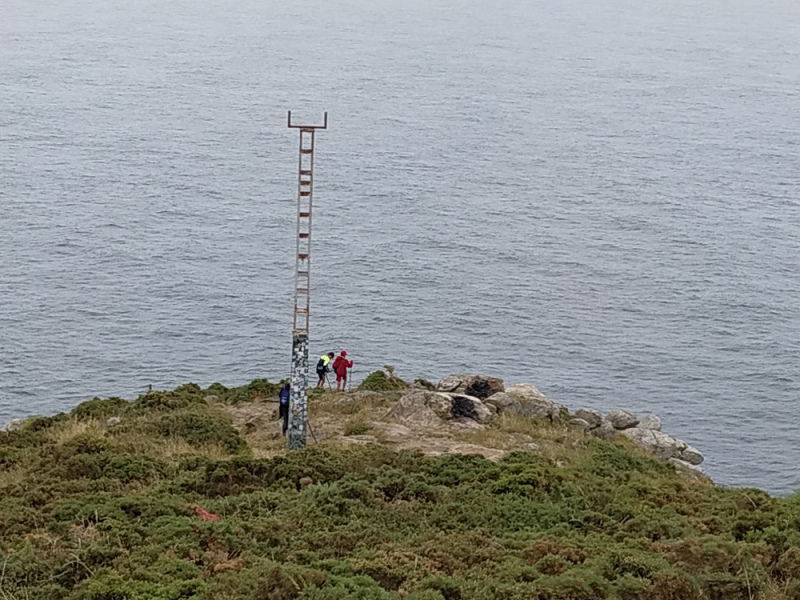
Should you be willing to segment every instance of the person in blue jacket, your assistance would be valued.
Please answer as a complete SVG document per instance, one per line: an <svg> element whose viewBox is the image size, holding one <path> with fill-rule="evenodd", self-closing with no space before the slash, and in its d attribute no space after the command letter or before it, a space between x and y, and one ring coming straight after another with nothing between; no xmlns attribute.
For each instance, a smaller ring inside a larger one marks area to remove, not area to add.
<svg viewBox="0 0 800 600"><path fill-rule="evenodd" d="M289 409L290 405L291 389L290 383L285 383L279 394L279 417L283 420L282 427L282 432L285 436L288 428Z"/></svg>

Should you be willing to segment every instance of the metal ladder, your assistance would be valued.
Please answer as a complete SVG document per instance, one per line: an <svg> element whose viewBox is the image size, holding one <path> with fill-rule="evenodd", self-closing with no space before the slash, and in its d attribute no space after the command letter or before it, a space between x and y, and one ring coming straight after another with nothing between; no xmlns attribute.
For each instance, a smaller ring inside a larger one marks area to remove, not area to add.
<svg viewBox="0 0 800 600"><path fill-rule="evenodd" d="M297 231L292 362L291 369L291 407L288 434L288 449L303 449L306 445L306 434L308 414L307 404L310 304L311 235L312 227L314 146L316 129L327 129L327 111L324 115L324 124L320 126L293 125L290 110L288 116L288 127L300 129L299 148L297 202Z"/></svg>

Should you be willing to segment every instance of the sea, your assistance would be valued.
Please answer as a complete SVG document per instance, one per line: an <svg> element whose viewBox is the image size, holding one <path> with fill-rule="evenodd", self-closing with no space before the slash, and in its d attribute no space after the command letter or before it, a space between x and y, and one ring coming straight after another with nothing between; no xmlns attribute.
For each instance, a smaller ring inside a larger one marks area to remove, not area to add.
<svg viewBox="0 0 800 600"><path fill-rule="evenodd" d="M329 128L316 134L310 339L312 358L345 348L355 362L353 379L390 364L400 377L436 380L451 372L483 373L532 384L569 408L625 409L661 415L664 430L702 451L706 473L722 486L757 487L782 496L800 488L800 7L796 0L306 0L299 2L268 0L1 0L0 5L0 421L68 410L94 395L134 398L149 388L171 388L183 383L240 385L256 378L282 379L289 374L293 304L298 130L287 128L287 110L296 123L321 124L327 111Z"/></svg>

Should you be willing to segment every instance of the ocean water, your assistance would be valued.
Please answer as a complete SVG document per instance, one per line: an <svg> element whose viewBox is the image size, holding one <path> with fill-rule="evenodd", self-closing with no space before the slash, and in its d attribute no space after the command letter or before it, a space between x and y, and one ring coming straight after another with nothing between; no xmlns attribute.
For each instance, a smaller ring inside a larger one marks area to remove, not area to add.
<svg viewBox="0 0 800 600"><path fill-rule="evenodd" d="M800 4L794 1L436 0L278 2L7 0L0 2L0 419L65 411L92 395L136 396L148 387L172 387L184 382L240 384L256 377L282 378L290 369L297 132L286 128L286 110L311 123L329 111L330 128L317 136L312 282L312 352L346 348L356 360L355 379L387 363L407 378L479 371L534 385L569 407L625 408L662 415L665 430L692 443L706 455L705 469L718 483L788 493L800 488L800 102Z"/></svg>

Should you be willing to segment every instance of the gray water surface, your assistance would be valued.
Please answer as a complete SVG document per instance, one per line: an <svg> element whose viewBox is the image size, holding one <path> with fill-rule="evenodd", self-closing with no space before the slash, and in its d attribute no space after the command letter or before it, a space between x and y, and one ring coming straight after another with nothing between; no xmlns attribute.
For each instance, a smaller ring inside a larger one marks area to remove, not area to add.
<svg viewBox="0 0 800 600"><path fill-rule="evenodd" d="M279 2L2 0L0 4L0 419L62 411L93 395L136 396L149 386L172 387L184 382L240 384L256 377L282 378L290 365L297 132L286 129L286 109L313 123L330 112L330 129L318 135L314 230L312 351L345 348L356 358L356 379L388 362L403 376L437 378L451 371L479 371L533 384L570 407L625 408L661 414L667 431L692 443L706 455L706 471L720 483L787 493L800 487L800 270L800 5L793 1L663 1L565 0L472 2L468 0Z"/></svg>

